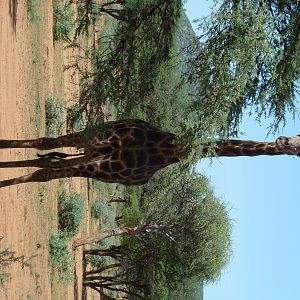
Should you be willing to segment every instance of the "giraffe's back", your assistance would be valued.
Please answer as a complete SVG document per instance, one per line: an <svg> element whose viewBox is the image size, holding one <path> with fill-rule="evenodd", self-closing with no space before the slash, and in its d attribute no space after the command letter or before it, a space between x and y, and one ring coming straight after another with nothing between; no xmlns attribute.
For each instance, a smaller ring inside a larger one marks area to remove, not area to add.
<svg viewBox="0 0 300 300"><path fill-rule="evenodd" d="M174 134L157 129L146 122L138 120L124 120L107 123L106 132L107 139L102 140L99 138L95 138L89 150L91 156L93 161L93 170L90 166L90 170L94 172L92 177L107 182L116 182L126 184L140 184L144 183L158 170L170 164L178 161L175 155L175 147L172 143L174 139Z"/></svg>

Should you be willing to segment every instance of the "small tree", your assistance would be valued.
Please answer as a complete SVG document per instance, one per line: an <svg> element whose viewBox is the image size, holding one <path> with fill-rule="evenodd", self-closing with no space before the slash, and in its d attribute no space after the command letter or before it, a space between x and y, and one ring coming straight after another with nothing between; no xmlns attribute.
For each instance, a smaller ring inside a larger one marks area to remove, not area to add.
<svg viewBox="0 0 300 300"><path fill-rule="evenodd" d="M229 259L231 253L230 246L231 223L228 217L226 206L216 199L205 178L194 173L191 177L179 178L173 184L181 187L183 192L188 191L186 196L178 197L178 192L171 188L165 193L162 189L154 195L155 202L151 201L137 222L143 222L133 227L117 228L88 238L75 241L75 247L118 235L124 238L121 246L104 249L89 250L84 254L107 256L114 258L118 263L105 267L116 270L115 275L111 276L101 275L102 269L97 272L90 271L85 278L86 285L92 287L116 290L116 286L124 285L122 290L135 297L142 296L151 299L163 299L160 294L162 289L169 291L180 288L182 280L186 278L201 281L213 281L219 278L222 269ZM149 201L150 194L143 194ZM124 211L125 222L127 215Z"/></svg>

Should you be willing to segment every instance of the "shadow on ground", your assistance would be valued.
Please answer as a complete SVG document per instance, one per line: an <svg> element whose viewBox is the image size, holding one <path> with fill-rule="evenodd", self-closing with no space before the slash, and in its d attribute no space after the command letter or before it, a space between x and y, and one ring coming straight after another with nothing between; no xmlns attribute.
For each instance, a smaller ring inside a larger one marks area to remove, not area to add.
<svg viewBox="0 0 300 300"><path fill-rule="evenodd" d="M11 22L14 32L16 32L16 31L17 11L18 0L9 0L9 13L11 21Z"/></svg>

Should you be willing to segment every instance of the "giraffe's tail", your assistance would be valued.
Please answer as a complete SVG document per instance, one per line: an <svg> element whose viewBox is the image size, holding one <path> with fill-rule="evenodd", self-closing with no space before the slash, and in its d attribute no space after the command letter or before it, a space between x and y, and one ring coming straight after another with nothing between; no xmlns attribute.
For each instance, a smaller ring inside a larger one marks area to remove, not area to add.
<svg viewBox="0 0 300 300"><path fill-rule="evenodd" d="M84 153L70 154L59 152L51 152L49 153L43 154L39 154L38 152L37 156L40 158L45 158L58 159L62 159L73 156L80 156L84 155Z"/></svg>

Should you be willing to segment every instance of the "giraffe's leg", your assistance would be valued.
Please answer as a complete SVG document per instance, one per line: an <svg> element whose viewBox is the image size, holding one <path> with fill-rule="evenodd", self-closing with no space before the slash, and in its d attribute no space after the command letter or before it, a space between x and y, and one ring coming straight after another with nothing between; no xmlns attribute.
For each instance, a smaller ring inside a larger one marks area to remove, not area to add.
<svg viewBox="0 0 300 300"><path fill-rule="evenodd" d="M16 161L0 162L0 168L5 168L26 167L48 168L58 168L56 169L69 167L80 164L84 164L86 161L90 159L90 157L85 155L79 154L82 156L70 159L62 159L53 157L43 156L41 158L30 160Z"/></svg>
<svg viewBox="0 0 300 300"><path fill-rule="evenodd" d="M16 161L0 162L0 168L6 168L23 167L33 167L42 168L46 168L49 163L50 163L48 159L40 158L39 159L29 160L20 161Z"/></svg>
<svg viewBox="0 0 300 300"><path fill-rule="evenodd" d="M80 166L69 166L71 167L53 169L49 168L41 169L36 171L31 174L11 179L0 181L0 188L4 187L23 183L34 182L46 182L55 179L70 177L89 177L84 175L83 175L79 167Z"/></svg>
<svg viewBox="0 0 300 300"><path fill-rule="evenodd" d="M11 179L0 181L0 188L4 187L18 184L22 183L31 182L42 182L50 180L48 177L49 169L42 169L40 170L34 172L34 173L27 175Z"/></svg>
<svg viewBox="0 0 300 300"><path fill-rule="evenodd" d="M84 147L83 138L83 132L79 132L77 133L70 134L55 138L47 138L45 137L36 139L28 140L6 140L0 139L0 148L35 148L39 150L46 150L64 147L76 147L80 148Z"/></svg>

